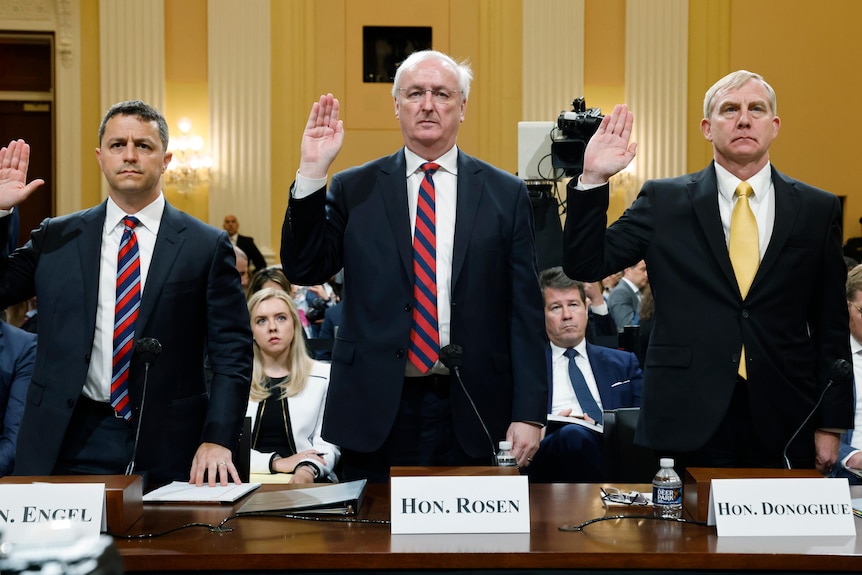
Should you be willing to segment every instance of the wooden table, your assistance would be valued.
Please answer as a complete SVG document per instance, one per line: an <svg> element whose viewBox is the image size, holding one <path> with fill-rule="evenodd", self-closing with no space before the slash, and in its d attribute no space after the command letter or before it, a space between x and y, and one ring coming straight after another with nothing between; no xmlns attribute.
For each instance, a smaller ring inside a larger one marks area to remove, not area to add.
<svg viewBox="0 0 862 575"><path fill-rule="evenodd" d="M770 537L718 540L714 527L630 518L594 523L581 532L561 532L558 526L579 523L608 514L599 498L599 484L550 484L531 486L531 532L527 534L439 535L390 535L389 525L370 523L337 523L277 518L236 518L224 525L233 531L218 533L198 526L148 540L115 540L127 572L217 571L222 572L277 571L371 571L496 570L527 569L531 571L612 569L625 572L666 570L723 572L742 571L862 571L862 540L855 537L835 538ZM241 499L235 506L146 504L143 518L130 528L129 534L160 532L191 522L217 525L245 502ZM389 515L388 485L369 485L358 519L387 522ZM639 511L626 509L622 513L640 515ZM280 484L260 489L285 489ZM646 490L648 486L625 486ZM859 532L862 520L855 519Z"/></svg>

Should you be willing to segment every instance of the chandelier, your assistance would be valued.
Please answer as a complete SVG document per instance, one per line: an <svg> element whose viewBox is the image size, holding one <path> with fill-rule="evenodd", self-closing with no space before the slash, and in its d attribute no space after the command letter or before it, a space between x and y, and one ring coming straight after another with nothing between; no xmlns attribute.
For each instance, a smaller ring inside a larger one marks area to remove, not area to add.
<svg viewBox="0 0 862 575"><path fill-rule="evenodd" d="M180 192L186 193L194 190L197 186L208 182L212 165L212 159L203 151L204 143L201 137L191 132L191 121L185 117L179 120L180 135L171 139L168 149L174 155L165 173L164 178L166 185L176 185Z"/></svg>

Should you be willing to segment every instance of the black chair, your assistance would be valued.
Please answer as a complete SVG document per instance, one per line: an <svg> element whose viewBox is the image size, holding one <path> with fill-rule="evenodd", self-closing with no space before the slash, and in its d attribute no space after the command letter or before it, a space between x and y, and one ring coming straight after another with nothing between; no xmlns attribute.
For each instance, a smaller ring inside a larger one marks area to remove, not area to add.
<svg viewBox="0 0 862 575"><path fill-rule="evenodd" d="M651 483L653 477L658 469L658 462L654 450L634 444L634 436L639 414L639 408L621 408L614 410L603 411L603 435L605 470L605 480L609 482L622 483Z"/></svg>

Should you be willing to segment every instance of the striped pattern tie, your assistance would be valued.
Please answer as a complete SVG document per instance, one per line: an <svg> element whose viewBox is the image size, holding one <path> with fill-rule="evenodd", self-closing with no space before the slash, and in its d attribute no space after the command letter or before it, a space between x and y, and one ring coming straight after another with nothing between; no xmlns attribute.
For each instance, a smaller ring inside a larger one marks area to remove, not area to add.
<svg viewBox="0 0 862 575"><path fill-rule="evenodd" d="M140 222L136 217L126 216L123 221L125 228L120 242L117 269L116 298L113 341L113 351L111 393L111 404L115 411L127 421L131 420L131 408L128 395L128 379L130 363L134 346L135 326L140 304L140 262L138 244L134 229Z"/></svg>
<svg viewBox="0 0 862 575"><path fill-rule="evenodd" d="M421 166L424 176L420 184L417 205L414 234L414 300L408 359L420 372L425 373L431 369L438 359L440 350L437 307L436 258L436 243L435 188L432 176L439 168L438 164L429 162Z"/></svg>

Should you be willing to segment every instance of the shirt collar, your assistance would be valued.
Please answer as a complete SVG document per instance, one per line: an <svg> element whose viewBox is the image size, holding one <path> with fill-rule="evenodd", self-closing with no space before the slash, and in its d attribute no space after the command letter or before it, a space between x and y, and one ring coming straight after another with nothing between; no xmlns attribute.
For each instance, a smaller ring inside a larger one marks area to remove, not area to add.
<svg viewBox="0 0 862 575"><path fill-rule="evenodd" d="M862 343L861 343L854 338L856 337L851 336L850 339L850 344L851 354L855 354L861 351L862 351Z"/></svg>
<svg viewBox="0 0 862 575"><path fill-rule="evenodd" d="M552 362L557 360L562 357L564 353L568 348L563 348L558 346L552 342L549 342L551 351ZM587 357L586 345L586 340L584 337L578 345L574 346L574 348L578 353L581 356L585 358Z"/></svg>
<svg viewBox="0 0 862 575"><path fill-rule="evenodd" d="M127 215L134 215L140 222L143 227L149 230L154 234L158 233L159 226L166 203L164 196L161 192L158 197L152 202L141 210L134 214L128 214L124 211L109 197L107 200L107 204L105 226L105 230L111 230L122 223L123 218Z"/></svg>
<svg viewBox="0 0 862 575"><path fill-rule="evenodd" d="M457 166L458 150L457 146L453 146L451 149L435 160L427 160L422 158L407 148L404 147L406 168L406 174L408 178L415 173L420 170L420 166L428 161L432 161L440 165L442 170L457 176Z"/></svg>
<svg viewBox="0 0 862 575"><path fill-rule="evenodd" d="M750 184L755 194L748 200L752 203L757 203L763 199L768 192L771 186L771 163L767 162L765 166L753 176L746 181ZM736 188L741 180L726 169L717 163L714 163L718 185L719 192L725 200L732 203Z"/></svg>

